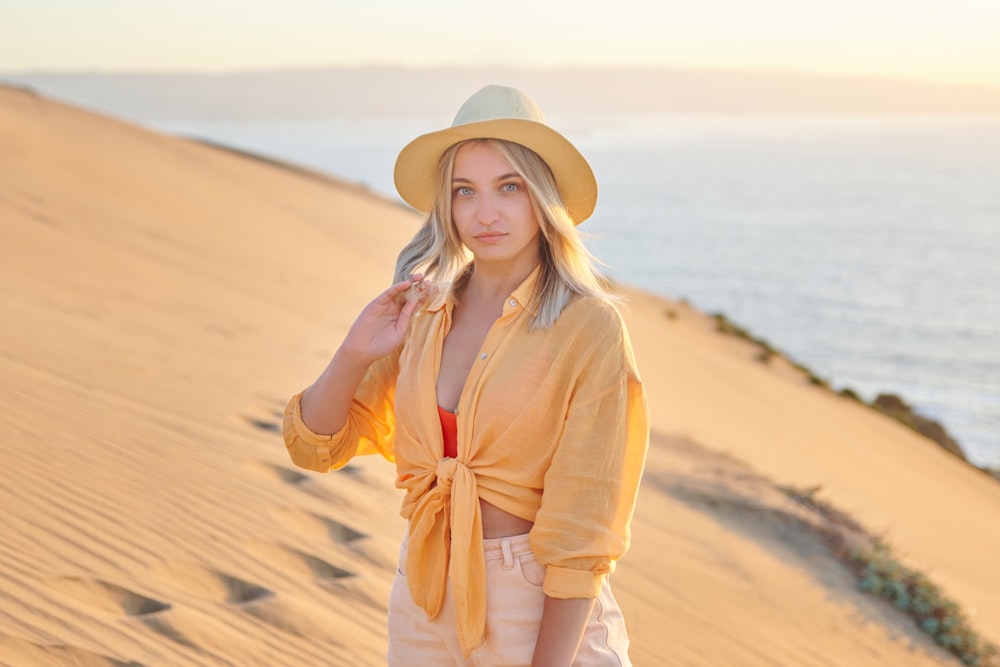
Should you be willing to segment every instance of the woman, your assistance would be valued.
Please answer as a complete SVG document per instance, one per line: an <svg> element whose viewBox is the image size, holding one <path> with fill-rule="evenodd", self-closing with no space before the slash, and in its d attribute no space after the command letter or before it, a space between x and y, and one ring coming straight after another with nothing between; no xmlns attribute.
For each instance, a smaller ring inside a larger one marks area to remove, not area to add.
<svg viewBox="0 0 1000 667"><path fill-rule="evenodd" d="M409 522L389 603L389 665L629 665L627 632L606 578L628 546L628 528L648 441L647 406L624 323L593 268L575 227L594 211L597 185L588 163L569 141L547 126L537 105L517 89L489 85L465 102L450 128L418 137L401 151L394 170L401 197L429 217L398 258L395 284L364 308L318 381L289 401L283 424L286 446L297 465L323 472L342 467L356 454L379 453L397 465L397 486L406 492L401 513Z"/></svg>

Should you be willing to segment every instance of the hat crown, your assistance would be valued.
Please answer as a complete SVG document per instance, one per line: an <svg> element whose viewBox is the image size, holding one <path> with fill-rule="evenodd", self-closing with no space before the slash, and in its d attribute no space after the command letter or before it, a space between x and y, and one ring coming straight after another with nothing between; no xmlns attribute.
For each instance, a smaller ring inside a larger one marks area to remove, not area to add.
<svg viewBox="0 0 1000 667"><path fill-rule="evenodd" d="M526 120L546 124L544 115L536 103L522 91L511 87L496 85L488 85L469 98L458 111L451 127L489 120L504 119Z"/></svg>

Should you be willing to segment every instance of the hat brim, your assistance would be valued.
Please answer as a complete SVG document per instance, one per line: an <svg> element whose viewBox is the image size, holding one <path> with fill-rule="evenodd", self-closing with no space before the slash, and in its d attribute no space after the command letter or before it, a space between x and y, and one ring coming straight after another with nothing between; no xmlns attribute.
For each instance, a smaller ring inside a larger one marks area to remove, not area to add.
<svg viewBox="0 0 1000 667"><path fill-rule="evenodd" d="M563 136L546 125L530 120L503 118L467 123L419 136L404 147L397 158L394 170L394 179L397 190L405 201L419 211L429 213L433 207L436 191L435 183L440 157L451 146L462 141L479 138L492 138L510 141L526 147L538 154L548 165L555 177L556 185L570 218L578 224L590 217L595 209L597 198L597 182L590 165L578 150Z"/></svg>

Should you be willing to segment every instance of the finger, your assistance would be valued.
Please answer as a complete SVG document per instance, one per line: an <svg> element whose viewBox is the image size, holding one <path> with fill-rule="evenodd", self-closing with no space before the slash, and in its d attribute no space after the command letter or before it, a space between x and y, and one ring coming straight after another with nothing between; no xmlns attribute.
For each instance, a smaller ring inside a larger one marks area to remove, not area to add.
<svg viewBox="0 0 1000 667"><path fill-rule="evenodd" d="M408 329L412 316L417 307L417 303L412 301L408 301L403 304L400 310L397 320L398 328L404 331Z"/></svg>
<svg viewBox="0 0 1000 667"><path fill-rule="evenodd" d="M393 298L401 294L411 287L413 280L404 280L393 285L388 288L385 293L388 297Z"/></svg>
<svg viewBox="0 0 1000 667"><path fill-rule="evenodd" d="M415 283L406 291L405 296L407 301L419 304L425 302L425 297L429 295L433 287L432 283L427 280L421 280Z"/></svg>

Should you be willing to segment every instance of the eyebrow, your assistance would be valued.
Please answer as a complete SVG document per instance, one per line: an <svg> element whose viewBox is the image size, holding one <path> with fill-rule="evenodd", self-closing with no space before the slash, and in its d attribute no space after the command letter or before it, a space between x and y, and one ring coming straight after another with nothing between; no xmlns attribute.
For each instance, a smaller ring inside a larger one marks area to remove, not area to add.
<svg viewBox="0 0 1000 667"><path fill-rule="evenodd" d="M510 172L502 175L494 179L494 183L514 178L520 179L522 177L520 175L514 172ZM452 180L453 183L472 183L471 180L459 177L454 177Z"/></svg>

